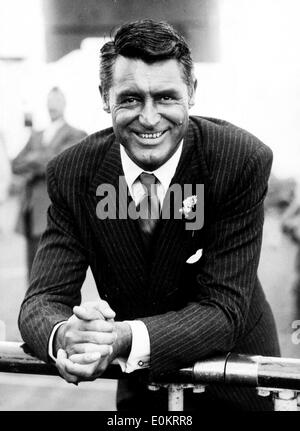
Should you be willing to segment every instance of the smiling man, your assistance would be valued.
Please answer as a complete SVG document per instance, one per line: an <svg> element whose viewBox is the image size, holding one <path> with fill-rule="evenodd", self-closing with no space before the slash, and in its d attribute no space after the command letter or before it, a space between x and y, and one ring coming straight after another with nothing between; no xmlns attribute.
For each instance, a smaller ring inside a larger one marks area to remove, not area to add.
<svg viewBox="0 0 300 431"><path fill-rule="evenodd" d="M42 238L31 276L31 283L20 310L19 325L23 338L41 359L55 362L62 376L70 383L96 379L115 358L125 373L118 386L117 405L119 409L166 409L167 397L163 392L149 392L146 379L155 379L207 357L230 351L273 356L280 355L273 316L257 276L263 225L263 203L272 162L272 152L253 135L225 121L189 115L189 108L193 105L196 85L190 51L184 39L167 23L144 20L123 25L101 49L100 90L105 110L112 115L113 127L94 134L56 158L48 165L48 188L52 203L48 212L48 227ZM272 400L258 397L254 389L227 387L208 387L204 394L187 394L185 408L213 410L272 410ZM171 190L182 190L188 185L195 191L200 184L204 187L204 200L193 193L180 201L181 209L167 218L160 216L172 201ZM88 265L92 271L101 300L94 303L81 304L80 291ZM114 208L117 217L100 217L96 209L100 199L97 192L102 185L110 186L115 192L106 202ZM205 221L202 229L186 229L186 219L195 215L195 208L204 205ZM120 208L135 205L138 217L122 217ZM122 194L120 178L124 178L126 193Z"/></svg>
<svg viewBox="0 0 300 431"><path fill-rule="evenodd" d="M123 146L131 159L143 169L152 171L160 167L175 153L187 130L189 121L188 110L193 103L195 82L191 82L188 87L184 80L182 67L175 58L153 63L146 63L142 60L120 56L115 60L112 88L103 90L103 94L105 102L105 109L112 114L113 124L116 137Z"/></svg>

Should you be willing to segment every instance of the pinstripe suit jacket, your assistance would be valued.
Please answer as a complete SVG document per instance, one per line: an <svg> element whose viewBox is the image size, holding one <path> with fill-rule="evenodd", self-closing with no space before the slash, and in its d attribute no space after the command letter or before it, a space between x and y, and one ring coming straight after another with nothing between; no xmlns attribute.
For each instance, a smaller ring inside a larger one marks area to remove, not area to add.
<svg viewBox="0 0 300 431"><path fill-rule="evenodd" d="M205 220L203 229L193 232L186 230L183 220L160 220L151 254L146 255L137 220L99 220L96 215L96 207L99 199L96 195L97 186L106 183L113 184L118 191L118 176L123 175L119 147L111 128L92 135L52 160L48 166L48 189L52 204L48 211L48 226L43 236L33 267L30 286L21 307L19 318L19 327L24 340L41 359L48 360L47 345L53 326L71 315L73 306L81 302L80 290L87 268L90 264L101 298L106 299L117 314L117 319L141 319L146 325L149 332L151 347L150 373L154 377L190 364L201 358L221 352L236 351L270 355L278 353L276 334L270 312L257 276L263 225L263 204L272 161L272 151L251 134L224 121L190 116L189 128L184 141L183 151L172 183L187 184L204 184L205 196ZM185 261L199 248L203 249L203 256L197 263L189 265ZM270 318L263 318L267 313Z"/></svg>

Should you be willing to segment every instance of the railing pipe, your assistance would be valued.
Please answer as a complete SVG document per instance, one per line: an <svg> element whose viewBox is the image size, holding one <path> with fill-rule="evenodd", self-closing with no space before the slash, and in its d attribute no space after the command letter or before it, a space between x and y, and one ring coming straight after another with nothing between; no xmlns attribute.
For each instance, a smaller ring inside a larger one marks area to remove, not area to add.
<svg viewBox="0 0 300 431"><path fill-rule="evenodd" d="M245 386L258 388L259 395L273 394L275 410L297 410L297 396L300 391L300 359L257 356L230 353L226 355L196 362L193 367L184 368L156 382L149 382L150 388L167 387L169 392L169 410L183 406L183 388L192 386L196 390L204 390L206 385L218 383L229 385ZM55 365L47 364L33 356L24 343L8 342L0 342L0 372L53 375L60 375ZM112 364L101 377L105 378L118 379L123 377L119 366Z"/></svg>
<svg viewBox="0 0 300 431"><path fill-rule="evenodd" d="M230 353L226 357L222 357L196 362L192 369L181 370L186 376L193 377L195 382L225 383L225 384L260 387L276 387L296 390L300 390L300 359L260 356L255 356Z"/></svg>
<svg viewBox="0 0 300 431"><path fill-rule="evenodd" d="M220 383L234 385L239 385L257 387L276 387L285 389L300 390L300 359L273 357L255 356L230 353L226 355L196 362L193 367L184 368L173 374L167 378L169 382L171 377L173 382L182 383ZM0 371L18 373L35 374L58 375L57 368L51 364L47 364L33 356L24 343L10 342L0 342ZM118 378L122 375L117 365L112 365L105 375L106 378Z"/></svg>
<svg viewBox="0 0 300 431"><path fill-rule="evenodd" d="M0 372L33 374L58 376L59 374L58 370L55 365L46 363L35 357L28 348L26 344L17 342L0 342ZM112 364L102 376L109 379L119 379L122 375L120 368L117 364Z"/></svg>

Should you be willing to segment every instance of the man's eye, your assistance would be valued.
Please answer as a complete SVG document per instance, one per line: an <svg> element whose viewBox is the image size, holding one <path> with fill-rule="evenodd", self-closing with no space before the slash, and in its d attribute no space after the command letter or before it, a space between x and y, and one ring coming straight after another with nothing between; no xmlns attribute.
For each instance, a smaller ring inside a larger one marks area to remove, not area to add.
<svg viewBox="0 0 300 431"><path fill-rule="evenodd" d="M122 103L125 104L133 104L137 102L137 99L133 97L128 97L125 99L123 99Z"/></svg>
<svg viewBox="0 0 300 431"><path fill-rule="evenodd" d="M173 100L174 99L170 96L163 96L159 99L163 102L169 102Z"/></svg>

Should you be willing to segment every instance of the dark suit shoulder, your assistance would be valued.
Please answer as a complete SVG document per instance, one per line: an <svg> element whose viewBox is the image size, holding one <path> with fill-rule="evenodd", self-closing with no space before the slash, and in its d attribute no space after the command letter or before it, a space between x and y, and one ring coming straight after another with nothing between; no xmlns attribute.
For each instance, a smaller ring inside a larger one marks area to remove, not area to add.
<svg viewBox="0 0 300 431"><path fill-rule="evenodd" d="M58 184L63 184L67 187L84 189L101 165L102 160L108 149L114 140L114 134L112 128L108 128L85 137L81 142L67 149L52 159L48 165L47 172L49 178L55 177Z"/></svg>
<svg viewBox="0 0 300 431"><path fill-rule="evenodd" d="M226 121L214 118L198 117L190 117L190 126L193 132L194 141L199 150L199 157L203 158L211 183L211 188L216 196L217 200L221 199L239 186L241 182L247 184L255 176L265 183L268 177L272 163L272 152L270 148L249 132Z"/></svg>
<svg viewBox="0 0 300 431"><path fill-rule="evenodd" d="M237 174L254 158L260 158L268 161L272 161L272 150L255 136L249 132L229 122L218 119L206 117L197 117L193 116L191 119L191 127L193 128L196 144L200 149L205 158L209 171L214 171L220 169L225 170L232 175Z"/></svg>
<svg viewBox="0 0 300 431"><path fill-rule="evenodd" d="M212 158L220 159L227 154L229 154L233 157L237 156L241 162L243 158L247 159L258 152L267 156L272 156L272 150L254 135L244 129L224 120L208 117L200 117L192 116L191 119L192 126L196 129L198 129L202 139L203 148L207 157Z"/></svg>

